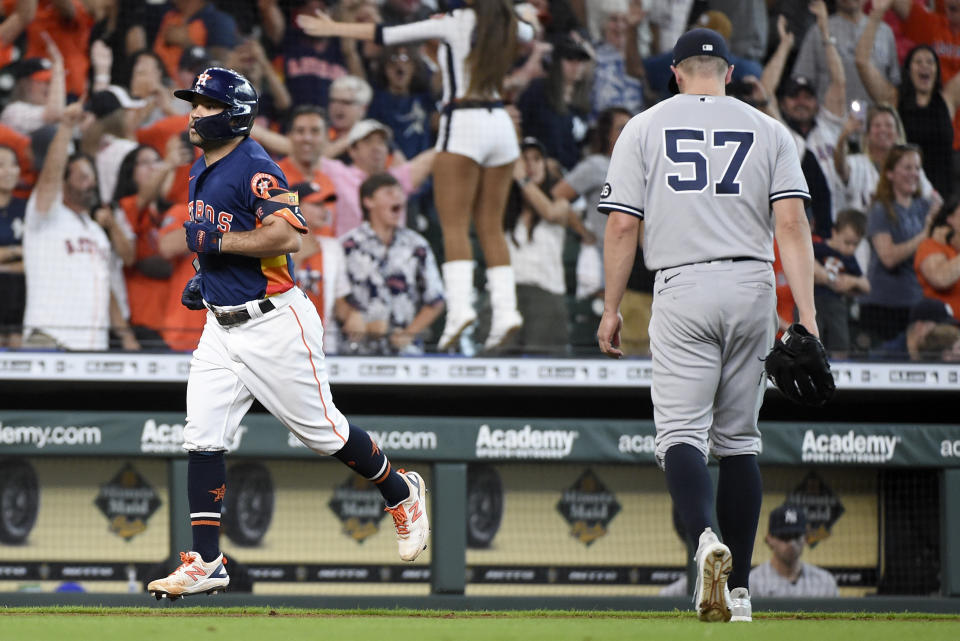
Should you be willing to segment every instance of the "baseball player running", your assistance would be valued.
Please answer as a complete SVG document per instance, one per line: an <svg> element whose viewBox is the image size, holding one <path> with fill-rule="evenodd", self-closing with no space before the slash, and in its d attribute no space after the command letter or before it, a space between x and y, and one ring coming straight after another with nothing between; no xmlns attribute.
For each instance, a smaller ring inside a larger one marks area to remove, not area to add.
<svg viewBox="0 0 960 641"><path fill-rule="evenodd" d="M764 358L772 347L776 330L773 235L777 237L785 269L804 326L815 332L812 240L802 201L809 198L795 146L785 126L724 93L733 70L726 41L713 30L693 29L680 37L673 50L673 70L681 93L630 119L615 146L598 208L609 215L605 236L605 304L597 335L601 351L619 359L620 318L618 309L640 239L648 268L656 272L650 329L653 374L652 393L656 431L656 454L686 531L699 535L695 604L701 621L751 620L748 578L761 502L761 479L756 457L762 448L757 419L765 388ZM719 459L719 480L715 505L722 544L713 528L713 487L705 464L710 453Z"/></svg>
<svg viewBox="0 0 960 641"><path fill-rule="evenodd" d="M147 589L159 599L225 590L230 581L218 543L226 476L224 453L255 398L313 451L334 456L378 486L395 521L401 559L412 562L425 547L429 531L423 478L415 472L396 471L367 432L350 424L335 406L325 371L321 322L314 306L294 284L291 254L300 248L300 235L307 231L296 194L288 191L284 175L259 144L248 138L258 107L258 96L249 82L235 71L214 67L201 72L191 89L176 90L175 97L191 102L188 138L204 152L191 169L189 181L190 219L184 224L189 249L199 255L199 270L184 289L183 304L194 309L208 308L205 327L191 362L187 388L187 413L183 444L188 453L188 493L193 540L193 551L181 553L182 564L167 577L150 582Z"/></svg>

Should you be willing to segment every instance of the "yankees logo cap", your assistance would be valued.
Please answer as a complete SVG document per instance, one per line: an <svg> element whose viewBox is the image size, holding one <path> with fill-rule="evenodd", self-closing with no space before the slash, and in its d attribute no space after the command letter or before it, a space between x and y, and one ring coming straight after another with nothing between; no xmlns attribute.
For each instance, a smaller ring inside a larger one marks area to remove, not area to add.
<svg viewBox="0 0 960 641"><path fill-rule="evenodd" d="M792 538L806 534L807 524L806 516L803 507L795 504L785 503L772 511L769 516L768 532L772 535L781 538Z"/></svg>
<svg viewBox="0 0 960 641"><path fill-rule="evenodd" d="M715 31L705 28L695 28L686 32L678 38L673 50L673 65L675 66L685 59L696 56L712 56L721 58L729 64L731 56L726 42L722 35Z"/></svg>

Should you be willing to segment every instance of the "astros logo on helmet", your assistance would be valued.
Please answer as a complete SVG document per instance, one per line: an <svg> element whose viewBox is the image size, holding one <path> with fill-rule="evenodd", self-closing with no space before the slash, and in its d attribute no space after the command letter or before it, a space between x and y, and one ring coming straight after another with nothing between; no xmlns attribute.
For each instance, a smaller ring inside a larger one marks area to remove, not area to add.
<svg viewBox="0 0 960 641"><path fill-rule="evenodd" d="M248 136L258 111L258 96L256 91L248 80L242 75L233 70L219 67L210 67L198 75L192 89L181 89L174 92L175 97L192 103L200 96L213 100L225 106L224 110L220 113L196 119L193 123L194 130L206 141L225 140L239 136Z"/></svg>

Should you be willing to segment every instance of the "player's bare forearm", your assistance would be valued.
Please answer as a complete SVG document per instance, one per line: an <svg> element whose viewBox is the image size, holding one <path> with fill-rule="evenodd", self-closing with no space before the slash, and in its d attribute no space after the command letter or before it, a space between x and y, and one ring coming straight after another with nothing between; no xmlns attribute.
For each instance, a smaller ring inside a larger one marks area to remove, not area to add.
<svg viewBox="0 0 960 641"><path fill-rule="evenodd" d="M802 200L798 198L788 198L776 201L773 205L775 220L775 233L785 274L799 312L799 322L813 334L818 336L813 292L815 263L810 228L803 206Z"/></svg>
<svg viewBox="0 0 960 641"><path fill-rule="evenodd" d="M605 276L604 305L605 311L616 313L623 297L639 244L641 220L634 216L619 212L611 212L608 219L604 239L604 272Z"/></svg>
<svg viewBox="0 0 960 641"><path fill-rule="evenodd" d="M259 228L251 231L239 232L227 232L223 234L220 247L220 253L229 253L261 258L271 257L299 251L301 244L300 233L284 220L273 216L268 216L263 219L263 225Z"/></svg>

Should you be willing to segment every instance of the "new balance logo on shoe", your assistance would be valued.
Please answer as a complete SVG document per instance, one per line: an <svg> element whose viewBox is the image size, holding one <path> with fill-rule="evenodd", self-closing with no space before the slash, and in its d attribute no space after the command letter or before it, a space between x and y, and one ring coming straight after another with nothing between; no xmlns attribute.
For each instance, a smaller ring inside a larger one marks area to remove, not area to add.
<svg viewBox="0 0 960 641"><path fill-rule="evenodd" d="M413 522L417 521L423 514L422 510L420 508L419 501L411 507L410 521Z"/></svg>
<svg viewBox="0 0 960 641"><path fill-rule="evenodd" d="M196 581L200 580L206 576L206 572L203 568L196 565L193 565L188 568L184 568L184 574L189 577Z"/></svg>
<svg viewBox="0 0 960 641"><path fill-rule="evenodd" d="M147 590L159 600L165 597L171 600L195 594L213 594L226 589L229 584L229 577L225 569L226 560L222 554L209 563L204 562L200 555L195 552L180 552L181 565L166 578L155 580L149 583Z"/></svg>
<svg viewBox="0 0 960 641"><path fill-rule="evenodd" d="M405 481L410 490L409 497L394 507L386 507L385 511L389 512L393 518L397 534L398 548L401 559L405 561L414 561L426 547L427 539L430 533L428 517L425 507L425 487L422 477L415 472L406 472L402 470L397 470Z"/></svg>

